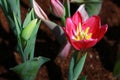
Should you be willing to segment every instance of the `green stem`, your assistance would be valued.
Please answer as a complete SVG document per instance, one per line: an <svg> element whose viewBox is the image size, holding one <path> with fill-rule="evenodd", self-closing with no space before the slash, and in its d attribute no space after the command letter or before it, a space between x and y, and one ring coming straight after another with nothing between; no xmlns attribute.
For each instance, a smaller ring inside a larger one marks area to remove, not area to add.
<svg viewBox="0 0 120 80"><path fill-rule="evenodd" d="M66 13L66 16L64 17L70 17L71 16L70 11L70 1L69 0L65 0L64 4Z"/></svg>
<svg viewBox="0 0 120 80"><path fill-rule="evenodd" d="M18 40L18 51L20 54L22 58L22 62L26 62L26 61L23 50L23 45L21 44L23 44L20 38Z"/></svg>
<svg viewBox="0 0 120 80"><path fill-rule="evenodd" d="M71 16L70 11L70 2L71 1L67 0L67 6L68 10L67 8L68 12L68 16L70 17Z"/></svg>
<svg viewBox="0 0 120 80"><path fill-rule="evenodd" d="M65 20L66 20L64 15L61 19L63 27L64 25L65 27Z"/></svg>
<svg viewBox="0 0 120 80"><path fill-rule="evenodd" d="M33 44L31 52L29 58L30 60L34 58L34 50L35 48L36 36L34 40L33 39Z"/></svg>

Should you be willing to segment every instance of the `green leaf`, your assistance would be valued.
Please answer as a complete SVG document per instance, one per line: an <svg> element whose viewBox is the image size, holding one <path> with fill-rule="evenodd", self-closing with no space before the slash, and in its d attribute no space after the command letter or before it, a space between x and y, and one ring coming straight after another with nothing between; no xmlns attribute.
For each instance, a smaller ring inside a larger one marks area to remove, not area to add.
<svg viewBox="0 0 120 80"><path fill-rule="evenodd" d="M119 77L120 75L120 51L118 49L117 54L117 59L113 70L113 74L115 77Z"/></svg>
<svg viewBox="0 0 120 80"><path fill-rule="evenodd" d="M27 40L24 51L24 53L23 53L26 59L29 59L29 55L32 51L34 47L33 47L35 44L35 39L36 41L35 37L33 38L29 38L31 39ZM33 57L34 57L34 56L33 55Z"/></svg>
<svg viewBox="0 0 120 80"><path fill-rule="evenodd" d="M26 62L16 66L15 67L10 69L11 70L12 70L18 74L21 78L21 80L34 80L38 71L39 71L39 69L43 64L49 60L48 58L42 57L37 57L39 58L35 58Z"/></svg>
<svg viewBox="0 0 120 80"><path fill-rule="evenodd" d="M9 5L9 7L8 7L10 11L10 12L14 12L17 18L20 25L21 25L21 21L20 8L20 0L14 0L10 1L12 0L7 0L7 1ZM12 16L11 15L11 17L12 17Z"/></svg>
<svg viewBox="0 0 120 80"><path fill-rule="evenodd" d="M30 21L34 19L32 13L33 13L33 9L31 9L31 10L27 15L25 19L23 24L23 28L25 28L26 25L27 27L27 25Z"/></svg>
<svg viewBox="0 0 120 80"><path fill-rule="evenodd" d="M85 1L83 0L71 0L71 2L77 3L81 3Z"/></svg>
<svg viewBox="0 0 120 80"><path fill-rule="evenodd" d="M79 3L79 6L81 4L85 4L85 8L89 15L90 16L94 15L98 15L101 9L102 4L102 0L73 0L70 2L75 3Z"/></svg>
<svg viewBox="0 0 120 80"><path fill-rule="evenodd" d="M37 34L41 21L40 19L38 22L39 23L37 23L35 28L31 36L30 41L31 45L32 45L31 49L32 49L29 55L29 59L32 59L34 56L34 52L36 39ZM33 37L33 41L32 39Z"/></svg>
<svg viewBox="0 0 120 80"><path fill-rule="evenodd" d="M3 10L5 13L6 15L8 11L8 5L7 0L0 0L0 5Z"/></svg>
<svg viewBox="0 0 120 80"><path fill-rule="evenodd" d="M89 15L90 16L94 15L98 15L101 9L102 3L102 1L100 0L90 0L87 2L86 0L85 5L85 7Z"/></svg>
<svg viewBox="0 0 120 80"><path fill-rule="evenodd" d="M29 55L31 60L34 56L33 53L34 55L35 42L37 34L39 27L41 21L38 21L35 27L35 28L32 33L30 37L30 39L28 39L26 43L27 43L25 47L24 52L25 57L29 59L29 57L28 57Z"/></svg>
<svg viewBox="0 0 120 80"><path fill-rule="evenodd" d="M18 34L16 28L15 20L13 19L9 16L7 17L10 24L10 27L13 32L14 32L15 36L19 35Z"/></svg>
<svg viewBox="0 0 120 80"><path fill-rule="evenodd" d="M73 57L72 56L70 63L69 72L68 76L68 80L73 80L73 75L74 67L74 63L75 61Z"/></svg>
<svg viewBox="0 0 120 80"><path fill-rule="evenodd" d="M86 80L87 78L87 76L82 76L77 80Z"/></svg>
<svg viewBox="0 0 120 80"><path fill-rule="evenodd" d="M77 80L79 76L82 71L85 61L87 54L88 53L85 53L75 66L74 69L73 80Z"/></svg>
<svg viewBox="0 0 120 80"><path fill-rule="evenodd" d="M2 3L1 0L0 1L0 7Z"/></svg>
<svg viewBox="0 0 120 80"><path fill-rule="evenodd" d="M22 61L23 62L27 61L26 60L25 57L26 59L24 52L23 53L22 42L21 37L18 37L17 41L18 39L17 50L21 55Z"/></svg>
<svg viewBox="0 0 120 80"><path fill-rule="evenodd" d="M66 18L71 16L70 11L70 1L69 0L65 0L64 3L65 9L66 13L65 11L66 15L65 18L66 16Z"/></svg>
<svg viewBox="0 0 120 80"><path fill-rule="evenodd" d="M16 16L16 19L20 26L21 28L21 19L20 15L21 17L20 12L20 4L19 0L11 0L13 1L9 0L1 0L1 5L0 5L8 21L10 25L10 27L16 36L17 34L14 18L13 13L14 11L14 15Z"/></svg>
<svg viewBox="0 0 120 80"><path fill-rule="evenodd" d="M17 36L20 36L21 30L21 26L20 26L18 21L14 12L13 11L13 15L16 28Z"/></svg>
<svg viewBox="0 0 120 80"><path fill-rule="evenodd" d="M120 76L120 60L116 62L113 72L113 75L116 77Z"/></svg>

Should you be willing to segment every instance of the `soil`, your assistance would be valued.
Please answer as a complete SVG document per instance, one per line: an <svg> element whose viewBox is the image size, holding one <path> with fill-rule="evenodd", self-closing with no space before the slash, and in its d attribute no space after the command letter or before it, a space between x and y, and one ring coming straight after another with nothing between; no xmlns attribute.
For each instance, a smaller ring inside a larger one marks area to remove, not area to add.
<svg viewBox="0 0 120 80"><path fill-rule="evenodd" d="M84 68L81 75L87 75L87 80L116 80L115 77L114 77L112 72L115 64L117 52L120 51L120 21L119 23L120 15L119 17L120 12L119 3L115 1L113 2L109 0L104 0L103 3L102 9L99 15L101 18L101 20L102 24L107 23L109 26L108 32L105 35L103 39L99 42L92 48L88 49L87 52L88 52ZM69 63L71 58L72 52L72 48L70 52L70 53L67 57L63 58L62 58L57 54L60 48L60 46L56 39L50 30L42 23L40 28L38 32L35 50L35 56L42 56L50 58L51 60L43 65L40 69L37 75L35 80L67 80ZM19 56L16 52L16 46L17 42L16 38L12 32L9 27L9 25L1 8L0 11L0 80L15 80L17 79L17 75L13 72L8 69L20 63L20 58ZM37 0L37 1L49 17L55 21L57 21L55 18L51 17L50 11L48 10L49 8L49 0ZM21 0L21 10L22 20L24 20L26 14L30 6L28 2L28 0ZM120 80L119 77L117 80Z"/></svg>

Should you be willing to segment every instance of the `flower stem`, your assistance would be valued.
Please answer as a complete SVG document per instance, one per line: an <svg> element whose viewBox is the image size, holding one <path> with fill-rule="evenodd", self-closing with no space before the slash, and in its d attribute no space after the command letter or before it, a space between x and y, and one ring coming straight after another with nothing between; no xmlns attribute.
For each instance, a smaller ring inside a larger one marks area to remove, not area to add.
<svg viewBox="0 0 120 80"><path fill-rule="evenodd" d="M61 19L62 25L65 26L65 20L66 20L64 15Z"/></svg>

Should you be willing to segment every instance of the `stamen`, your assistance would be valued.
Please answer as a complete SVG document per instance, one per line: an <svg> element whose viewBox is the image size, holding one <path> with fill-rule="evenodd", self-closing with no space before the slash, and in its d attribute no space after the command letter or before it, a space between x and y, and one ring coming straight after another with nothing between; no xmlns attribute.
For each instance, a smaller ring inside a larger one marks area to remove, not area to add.
<svg viewBox="0 0 120 80"><path fill-rule="evenodd" d="M75 31L73 32L74 36L72 36L72 40L73 39L77 41L85 39L87 40L91 38L92 34L93 33L88 33L90 28L88 26L85 31L82 30L82 26L80 22L77 27L76 32Z"/></svg>
<svg viewBox="0 0 120 80"><path fill-rule="evenodd" d="M85 35L89 33L88 32L90 28L88 27L87 27L84 33Z"/></svg>

